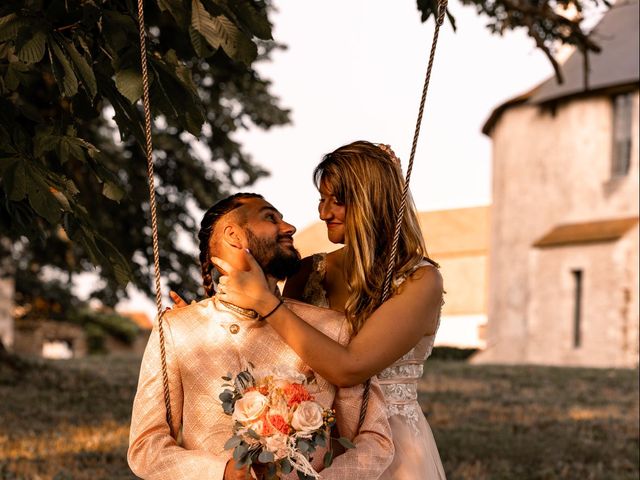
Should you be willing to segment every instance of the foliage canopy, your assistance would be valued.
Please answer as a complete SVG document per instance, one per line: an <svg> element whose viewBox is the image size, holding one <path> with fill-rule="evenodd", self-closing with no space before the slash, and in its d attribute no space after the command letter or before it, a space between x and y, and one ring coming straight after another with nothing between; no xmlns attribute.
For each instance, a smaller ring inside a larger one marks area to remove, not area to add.
<svg viewBox="0 0 640 480"><path fill-rule="evenodd" d="M128 281L150 294L153 262L148 214L149 209L140 96L142 92L136 0L4 0L0 6L0 241L0 256L12 255L11 269L16 281L16 304L31 304L34 297L54 297L62 304L77 307L68 291L72 276L98 266L101 280L92 293L110 306L118 302ZM269 91L270 82L260 77L253 66L281 46L273 41L268 0L149 0L145 1L152 113L155 120L154 140L161 265L168 286L184 293L198 290L199 270L191 253L182 250L180 239L191 238L197 227L197 212L233 190L249 185L266 172L254 163L233 138L234 133L251 125L266 129L289 122L289 113ZM560 14L559 7L574 7L579 14L585 5L607 0L461 0L489 18L488 28L496 34L523 27L556 66L552 51L557 42L575 45L584 52L599 50L582 29L579 16L572 20ZM416 0L424 22L437 10L437 0ZM42 272L55 281L43 284Z"/></svg>
<svg viewBox="0 0 640 480"><path fill-rule="evenodd" d="M143 123L139 101L142 91L136 1L120 0L69 2L61 0L7 1L0 8L0 228L11 241L17 270L16 303L27 303L35 287L26 280L48 266L51 274L84 272L98 265L104 283L95 294L109 305L115 303L129 280L142 289L150 291L151 245L149 227ZM150 0L145 3L152 112L156 125L154 136L162 264L171 286L195 292L199 275L191 254L183 252L177 240L185 233L192 235L197 226L193 211L207 207L233 189L245 186L267 173L255 164L232 137L234 132L253 124L263 129L289 122L289 115L269 92L269 82L261 78L252 66L279 46L272 41L267 2L242 0Z"/></svg>

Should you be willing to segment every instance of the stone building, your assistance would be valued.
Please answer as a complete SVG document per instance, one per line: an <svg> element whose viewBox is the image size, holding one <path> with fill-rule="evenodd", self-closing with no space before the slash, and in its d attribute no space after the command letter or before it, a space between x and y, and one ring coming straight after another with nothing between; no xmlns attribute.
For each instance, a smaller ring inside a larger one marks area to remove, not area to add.
<svg viewBox="0 0 640 480"><path fill-rule="evenodd" d="M602 53L589 55L590 71L587 78L584 74L584 60L579 52L573 53L561 67L566 81L559 85L554 78L495 108L482 131L491 138L493 146L493 194L489 270L489 320L487 328L487 349L475 358L475 362L518 363L613 367L629 367L638 365L639 283L638 261L639 129L638 120L639 90L638 2L621 0L609 10L594 30L594 38L602 48Z"/></svg>
<svg viewBox="0 0 640 480"><path fill-rule="evenodd" d="M435 344L469 348L482 348L484 344L484 330L487 320L487 275L489 232L489 207L479 207L423 212L419 212L419 220L429 255L440 264L446 291L441 323ZM341 246L328 242L325 223L317 222L295 234L295 244L303 257L313 253L333 251Z"/></svg>

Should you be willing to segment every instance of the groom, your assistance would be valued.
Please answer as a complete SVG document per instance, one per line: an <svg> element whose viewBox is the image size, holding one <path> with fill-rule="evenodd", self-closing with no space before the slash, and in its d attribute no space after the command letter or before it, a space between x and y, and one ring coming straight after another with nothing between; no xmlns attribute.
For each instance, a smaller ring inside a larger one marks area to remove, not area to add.
<svg viewBox="0 0 640 480"><path fill-rule="evenodd" d="M214 296L201 302L167 312L164 317L164 333L172 418L172 431L166 421L158 329L154 328L145 351L132 416L128 462L135 474L145 479L177 480L182 479L201 479L230 480L241 476L223 445L232 435L232 418L224 413L218 397L226 374L240 372L249 361L256 367L289 366L308 373L308 368L266 322L254 317L254 313L223 302ZM300 256L293 246L292 236L296 228L283 221L281 213L257 194L236 194L219 202L206 212L200 230L202 271L206 291L212 288L210 256L217 256L237 268L245 268L243 250L249 247L272 285L294 272ZM356 447L335 458L333 464L322 472L322 480L354 478L376 479L392 461L394 452L381 389L373 382L365 421L359 433L357 427L361 402L362 386L338 389L316 374L315 400L325 408L335 408L337 425L341 435L351 439ZM344 316L334 311L287 300L287 306L319 330L344 344L347 340ZM324 451L316 450L312 463L317 472L321 470ZM180 443L169 433L181 430L183 435ZM298 478L292 473L287 478Z"/></svg>

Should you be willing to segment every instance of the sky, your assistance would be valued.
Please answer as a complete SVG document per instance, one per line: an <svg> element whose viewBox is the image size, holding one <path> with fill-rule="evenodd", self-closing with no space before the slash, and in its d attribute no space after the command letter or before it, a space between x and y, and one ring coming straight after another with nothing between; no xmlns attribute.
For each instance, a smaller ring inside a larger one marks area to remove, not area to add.
<svg viewBox="0 0 640 480"><path fill-rule="evenodd" d="M415 0L314 0L281 0L276 2L277 12L273 17L275 39L288 45L288 49L274 53L272 62L260 65L258 70L273 81L273 91L281 100L282 105L292 109L292 124L265 132L254 129L238 136L256 161L273 174L250 188L262 194L283 212L286 219L301 229L317 219L316 207L318 195L311 181L312 171L323 155L346 143L361 139L390 144L406 166L409 156L434 25L433 20L422 24ZM523 32L511 33L501 37L491 35L474 9L453 1L449 7L457 22L457 34L446 21L441 31L411 183L413 195L419 210L435 210L489 204L491 200L490 140L481 133L482 126L494 107L549 77L552 71L548 61Z"/></svg>
<svg viewBox="0 0 640 480"><path fill-rule="evenodd" d="M275 0L277 11L271 16L275 40L288 46L286 50L273 52L271 62L258 64L258 71L273 82L272 91L292 113L290 125L265 131L253 128L236 136L256 162L272 173L245 190L260 193L283 213L285 220L301 229L316 221L318 196L311 179L313 169L325 154L355 139L390 144L406 169L408 161L434 26L433 19L423 25L414 0ZM553 74L548 61L523 31L506 33L503 37L489 34L485 20L472 9L452 0L450 10L456 19L457 33L447 20L442 27L411 182L413 196L419 211L457 208L489 204L491 200L491 142L480 131L494 107L531 88ZM155 305L140 294L132 291L130 300L120 304L120 310L144 310L154 315Z"/></svg>

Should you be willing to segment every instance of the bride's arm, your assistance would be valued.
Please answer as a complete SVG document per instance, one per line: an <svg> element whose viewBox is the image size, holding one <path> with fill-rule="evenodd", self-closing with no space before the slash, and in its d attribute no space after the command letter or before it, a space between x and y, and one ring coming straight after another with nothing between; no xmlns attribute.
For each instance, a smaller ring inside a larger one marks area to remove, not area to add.
<svg viewBox="0 0 640 480"><path fill-rule="evenodd" d="M331 382L339 386L351 386L362 382L387 367L411 349L423 335L429 335L435 333L442 300L442 279L436 268L422 267L404 283L397 294L383 304L369 317L360 331L347 346L343 346L316 330L282 304L266 319L286 342L312 369ZM261 315L267 315L280 301L269 291L260 269L251 256L247 255L251 268L249 272L233 270L225 261L221 265L229 274L225 290L226 300L242 307L254 309ZM214 263L222 263L217 258Z"/></svg>

